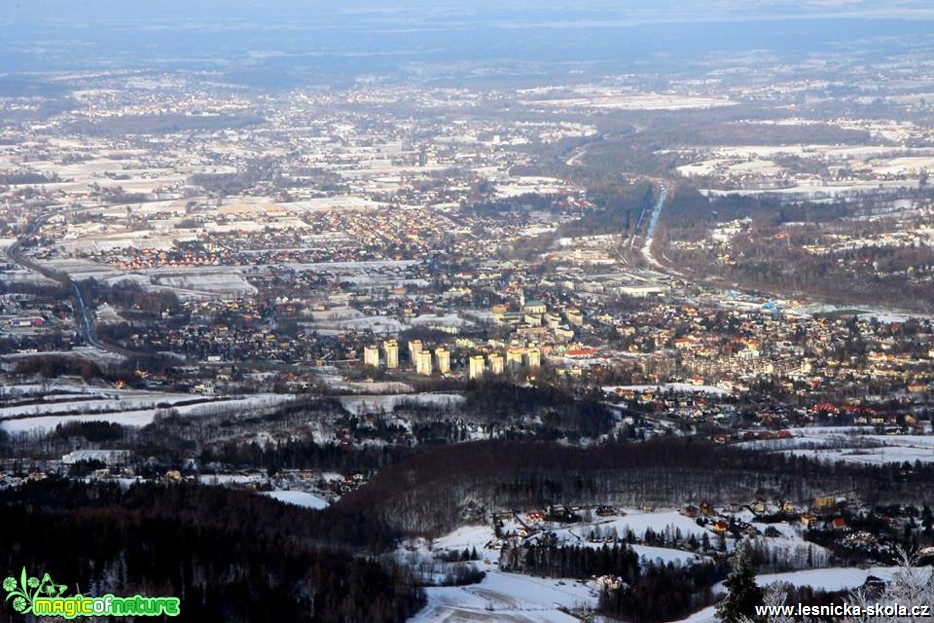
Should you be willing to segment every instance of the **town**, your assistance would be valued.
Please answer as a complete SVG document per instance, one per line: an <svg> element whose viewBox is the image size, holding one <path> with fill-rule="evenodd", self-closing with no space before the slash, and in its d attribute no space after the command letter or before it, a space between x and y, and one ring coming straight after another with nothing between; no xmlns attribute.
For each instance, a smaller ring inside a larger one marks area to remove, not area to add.
<svg viewBox="0 0 934 623"><path fill-rule="evenodd" d="M285 512L301 512L309 527L296 551L323 542L355 561L372 554L409 599L390 620L479 620L492 611L504 621L711 620L733 557L747 545L762 577L824 592L879 588L893 579L901 548L911 548L921 566L934 560L930 498L934 451L934 135L929 48L923 40L861 64L838 52L765 61L755 56L700 56L685 70L666 74L659 59L628 72L550 70L531 63L521 79L469 67L445 68L463 79L376 80L369 74L332 85L267 89L221 77L220 71L169 67L54 70L20 93L0 93L0 493L30 509L29 492L86 485L91 500L133 500L144 493L195 506L225 495L277 527Z"/></svg>

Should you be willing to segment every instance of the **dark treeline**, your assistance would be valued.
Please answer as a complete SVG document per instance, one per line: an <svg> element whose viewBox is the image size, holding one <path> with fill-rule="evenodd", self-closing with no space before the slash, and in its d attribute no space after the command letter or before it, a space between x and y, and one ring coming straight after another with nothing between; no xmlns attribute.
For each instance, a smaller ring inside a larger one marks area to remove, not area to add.
<svg viewBox="0 0 934 623"><path fill-rule="evenodd" d="M63 439L80 438L90 443L113 442L124 439L125 431L123 426L117 423L102 421L67 421L56 426L53 435Z"/></svg>
<svg viewBox="0 0 934 623"><path fill-rule="evenodd" d="M127 281L110 285L91 278L85 285L91 298L96 301L105 302L122 310L139 311L143 317L157 317L166 310L172 313L177 313L180 308L178 297L172 291L156 291L144 290L139 284Z"/></svg>
<svg viewBox="0 0 934 623"><path fill-rule="evenodd" d="M488 424L501 428L532 416L540 416L544 428L553 430L556 435L571 432L586 436L596 436L606 433L614 421L613 414L603 405L595 399L579 399L552 386L523 387L503 380L491 380L468 384L463 411L466 415L476 417Z"/></svg>
<svg viewBox="0 0 934 623"><path fill-rule="evenodd" d="M412 455L414 450L408 447L388 446L366 446L357 448L347 445L321 444L308 440L291 440L263 446L257 443L244 444L229 442L207 448L201 453L201 463L208 464L217 462L232 466L246 466L274 471L281 469L314 469L338 471L343 473L372 471L397 462Z"/></svg>
<svg viewBox="0 0 934 623"><path fill-rule="evenodd" d="M479 215L487 217L496 217L505 213L514 212L547 211L553 210L561 197L554 195L525 194L520 196L508 199L502 199L472 204L468 208ZM487 190L490 188L481 188L480 191Z"/></svg>
<svg viewBox="0 0 934 623"><path fill-rule="evenodd" d="M49 280L40 283L20 282L4 283L0 283L0 294L11 293L26 294L43 299L60 302L60 309L65 310L66 315L71 313L70 306L67 301L69 294L69 289L63 284Z"/></svg>
<svg viewBox="0 0 934 623"><path fill-rule="evenodd" d="M567 223L558 228L561 236L573 236L615 234L623 235L634 231L644 210L649 210L654 200L653 186L648 181L634 184L615 180L588 186L588 196L597 209L587 214L584 218Z"/></svg>
<svg viewBox="0 0 934 623"><path fill-rule="evenodd" d="M190 418L174 416L157 419L148 438L163 455L166 445L186 445L198 447L201 464L218 463L237 468L247 466L270 470L285 469L320 469L346 472L371 472L408 458L433 446L463 442L468 436L467 422L477 422L489 427L500 438L532 438L552 441L560 438L577 439L584 436L595 437L608 432L614 421L612 413L594 397L577 398L554 387L521 387L500 379L479 383L471 381L464 386L465 402L457 407L432 405L405 399L393 408L393 412L403 414L414 422L410 430L394 424L385 412L373 416L360 416L347 413L334 398L305 398L299 403L277 408L273 413L253 418L238 417L201 426ZM367 445L356 443L321 442L308 436L264 444L241 441L252 430L269 430L280 424L303 424L312 418L327 420L351 439L377 439L389 442L384 445ZM240 433L237 439L212 439L212 427Z"/></svg>
<svg viewBox="0 0 934 623"><path fill-rule="evenodd" d="M584 449L546 442L498 441L467 443L431 449L383 470L369 485L341 499L338 507L377 514L399 529L416 533L441 534L457 527L462 512L471 502L491 509L543 507L549 504L601 504L675 506L688 503L752 500L758 497L808 502L817 494L851 494L870 504L879 501L921 503L934 497L934 466L916 464L906 471L902 465L866 466L821 463L807 458L721 447L695 440L673 439L634 444L607 444Z"/></svg>
<svg viewBox="0 0 934 623"><path fill-rule="evenodd" d="M37 375L50 380L64 376L79 376L86 381L101 379L110 382L136 378L135 371L137 367L158 370L168 369L175 362L160 354L147 355L142 353L132 361L123 361L119 363L102 365L95 361L63 354L51 355L41 352L19 359L14 368L14 373L26 377Z"/></svg>
<svg viewBox="0 0 934 623"><path fill-rule="evenodd" d="M4 170L0 172L0 185L13 185L42 184L60 181L59 175L55 173L41 173L30 170Z"/></svg>
<svg viewBox="0 0 934 623"><path fill-rule="evenodd" d="M600 547L540 545L512 547L504 547L499 561L503 570L547 577L585 579L609 575L618 586L608 584L599 601L601 612L623 618L634 623L655 623L681 618L714 602L713 585L727 577L728 567L725 563L708 563L686 566L674 564L640 564L640 556L628 545L613 544Z"/></svg>
<svg viewBox="0 0 934 623"><path fill-rule="evenodd" d="M79 376L86 381L103 377L104 373L95 362L87 359L70 357L63 355L52 355L50 356L39 356L23 359L17 363L14 369L15 374L26 376L38 375L44 378L57 378L63 376Z"/></svg>
<svg viewBox="0 0 934 623"><path fill-rule="evenodd" d="M564 578L587 579L596 576L610 575L617 576L625 583L632 584L637 580L640 574L640 562L638 554L628 545L613 544L613 546L605 545L599 548L580 546L533 546L513 547L506 545L501 551L500 566L505 571L516 571L538 576Z"/></svg>
<svg viewBox="0 0 934 623"><path fill-rule="evenodd" d="M632 623L654 623L677 620L712 604L716 601L712 588L715 583L724 579L728 570L725 565L709 563L684 567L671 563L664 565L648 564L630 586L604 591L601 595L598 608L601 613L626 620Z"/></svg>
<svg viewBox="0 0 934 623"><path fill-rule="evenodd" d="M265 156L253 159L244 166L238 168L238 173L198 173L191 176L188 181L193 185L199 186L209 193L218 193L222 195L229 195L242 193L262 181L268 181L278 185L288 186L291 178L285 178L278 160L273 157Z"/></svg>
<svg viewBox="0 0 934 623"><path fill-rule="evenodd" d="M215 487L138 485L125 490L114 484L88 484L52 479L0 492L0 520L6 535L0 543L0 564L11 573L25 567L32 573L49 573L53 579L85 594L179 596L183 620L244 622L271 621L353 621L366 622L403 621L424 603L409 570L355 553L383 549L394 543L394 534L365 517L325 511L317 512L281 504L257 495Z"/></svg>

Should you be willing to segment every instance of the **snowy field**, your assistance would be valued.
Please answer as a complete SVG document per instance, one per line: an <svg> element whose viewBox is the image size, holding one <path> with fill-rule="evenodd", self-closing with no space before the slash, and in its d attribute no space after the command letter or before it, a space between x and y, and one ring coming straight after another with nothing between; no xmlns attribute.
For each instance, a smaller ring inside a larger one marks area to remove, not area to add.
<svg viewBox="0 0 934 623"><path fill-rule="evenodd" d="M0 282L7 285L20 284L24 284L33 285L41 287L57 287L59 283L33 271L24 269L0 270ZM4 250L0 248L0 253Z"/></svg>
<svg viewBox="0 0 934 623"><path fill-rule="evenodd" d="M410 620L417 623L458 623L475 621L480 622L524 623L577 623L579 619L563 611L583 606L592 608L596 604L597 590L595 585L574 580L539 578L490 570L480 584L461 587L434 587L426 589L428 603L425 609Z"/></svg>
<svg viewBox="0 0 934 623"><path fill-rule="evenodd" d="M478 567L486 571L486 577L478 584L460 587L430 587L426 589L428 604L413 620L419 623L446 622L494 621L508 623L569 623L580 620L567 612L580 608L595 608L600 590L595 582L555 578L540 578L500 571L498 567L499 544L490 525L462 527L429 543L422 540L416 542L413 549L423 557L445 551L454 552L475 549L479 555ZM599 519L589 524L575 524L557 531L559 540L571 544L590 545L579 536L598 525L607 530L615 527L623 535L628 527L640 536L649 528L662 532L668 526L681 528L684 533L701 533L705 530L689 519L671 511L653 513L633 511L632 515ZM690 563L701 558L688 552L666 548L637 545L633 548L643 561L654 561Z"/></svg>
<svg viewBox="0 0 934 623"><path fill-rule="evenodd" d="M365 381L361 382L351 381L343 381L342 377L321 377L332 389L363 395L388 394L414 394L415 390L413 386L399 381Z"/></svg>
<svg viewBox="0 0 934 623"><path fill-rule="evenodd" d="M370 331L378 335L394 335L408 328L402 322L392 317L376 315L349 319L333 322L321 322L309 323L308 327L313 327L319 334L332 336L353 331Z"/></svg>
<svg viewBox="0 0 934 623"><path fill-rule="evenodd" d="M814 200L835 198L853 194L876 191L882 188L889 190L907 188L916 188L918 183L916 179L907 179L900 180L855 180L849 183L826 184L823 180L800 179L793 187L760 190L756 189L726 190L714 189L700 189L701 193L708 196L754 196L773 195L799 197L806 197Z"/></svg>
<svg viewBox="0 0 934 623"><path fill-rule="evenodd" d="M167 271L160 269L144 271L150 278L154 286L166 286L178 292L179 296L190 295L213 295L234 297L257 294L257 288L246 281L242 272L235 268L224 267L220 268L207 268L199 267L181 271L177 270Z"/></svg>
<svg viewBox="0 0 934 623"><path fill-rule="evenodd" d="M569 623L579 620L567 612L583 607L592 608L596 606L599 593L598 586L593 582L554 578L540 578L500 571L498 567L499 544L490 525L469 525L431 541L417 540L399 552L403 557L415 555L425 558L438 553L476 549L480 560L474 564L486 571L486 577L478 584L459 587L430 587L426 589L429 604L412 620L419 623L442 622L500 621L510 623L554 622ZM849 568L825 568L759 575L757 581L762 587L778 582L832 591L858 589L870 575L890 581L897 567ZM558 530L559 542L572 543L575 533L589 532L591 527L615 528L621 535L628 529L641 536L648 528L662 533L668 528L680 528L685 535L705 532L694 521L673 511L643 512L634 511L629 516L595 520L589 524L578 524ZM636 545L632 547L643 561L688 564L700 562L704 557L674 549ZM765 540L777 548L792 548L804 542L791 530L780 538ZM687 623L706 623L714 621L715 610L711 606L683 620ZM720 594L725 590L721 582L713 588Z"/></svg>
<svg viewBox="0 0 934 623"><path fill-rule="evenodd" d="M704 159L677 167L679 174L686 176L704 176L720 174L742 175L748 173L771 176L785 170L774 161L783 157L791 156L814 161L850 165L857 163L861 172L870 172L876 175L903 176L916 177L919 171L931 168L934 164L934 151L928 148L897 148L887 147L825 145L813 144L808 145L754 146L722 146L707 150ZM822 183L821 180L801 180L807 183ZM855 185L861 185L866 180L858 180ZM840 187L848 187L848 182Z"/></svg>
<svg viewBox="0 0 934 623"><path fill-rule="evenodd" d="M797 586L807 586L828 591L837 591L857 588L863 585L869 576L875 576L888 582L899 569L898 567L874 567L864 568L849 567L845 568L836 568L814 569L772 574L760 574L757 578L757 583L761 586L767 586L776 582L787 583ZM930 574L930 569L919 569L920 573Z"/></svg>
<svg viewBox="0 0 934 623"><path fill-rule="evenodd" d="M118 364L124 360L123 356L106 350L90 346L78 346L69 350L47 351L42 351L41 355L44 357L63 357L92 360L99 364L104 363L111 363ZM37 356L36 352L22 351L24 352L16 352L3 355L0 359L14 362L18 360L31 358ZM48 385L53 385L58 382L51 379Z"/></svg>
<svg viewBox="0 0 934 623"><path fill-rule="evenodd" d="M796 428L791 430L794 437L789 439L752 441L738 444L743 447L809 457L830 462L842 461L851 463L875 465L896 462L934 462L934 435L929 434L921 435L873 435L874 427L830 427Z"/></svg>
<svg viewBox="0 0 934 623"><path fill-rule="evenodd" d="M422 405L432 405L440 408L457 406L464 401L464 397L458 394L447 394L443 393L435 394L422 393L417 394L365 395L341 396L337 398L344 408L350 412L359 415L384 412L391 413L396 406L406 403L416 403Z"/></svg>
<svg viewBox="0 0 934 623"><path fill-rule="evenodd" d="M765 587L777 582L790 584L794 586L808 586L818 590L832 591L855 590L861 587L869 576L875 576L887 582L892 580L894 574L898 571L898 567L876 567L862 568L849 567L845 568L831 568L817 569L771 574L760 574L757 578L757 582L760 586ZM717 620L714 606L699 611L684 619L678 623L713 623ZM714 590L720 592L726 592L721 583ZM920 569L921 574L930 574L930 569Z"/></svg>
<svg viewBox="0 0 934 623"><path fill-rule="evenodd" d="M66 396L48 396L53 399L26 405L0 406L0 428L9 434L49 432L61 424L72 422L103 421L127 426L142 427L152 423L157 414L173 409L181 416L190 417L224 414L242 414L288 402L293 399L290 395L267 394L216 398L185 394L108 390L104 392L99 391L98 395L76 393L75 400L68 401Z"/></svg>
<svg viewBox="0 0 934 623"><path fill-rule="evenodd" d="M620 391L632 391L638 393L648 392L663 393L704 393L721 396L728 396L729 392L721 388L708 385L695 385L684 383L666 383L657 385L640 385L606 386L602 388L604 392L610 394Z"/></svg>
<svg viewBox="0 0 934 623"><path fill-rule="evenodd" d="M452 328L459 330L473 323L455 314L439 315L427 314L409 319L405 322L392 317L380 315L365 316L355 310L353 315L336 308L322 312L313 312L314 322L304 323L323 335L334 335L351 331L371 331L377 335L396 334L415 326L423 326ZM385 283L391 285L425 285L422 280L392 278L381 282L368 278L349 278L344 281L351 281L359 285L373 285L379 283Z"/></svg>
<svg viewBox="0 0 934 623"><path fill-rule="evenodd" d="M736 103L726 98L709 97L668 93L638 92L606 87L577 87L565 93L558 93L558 97L547 99L531 99L521 101L525 106L543 106L553 108L581 109L644 110L670 110L703 109L732 105Z"/></svg>
<svg viewBox="0 0 934 623"><path fill-rule="evenodd" d="M630 531L637 537L642 538L649 529L657 533L670 529L672 533L680 530L684 538L694 535L700 539L706 531L692 519L681 514L677 511L644 512L635 510L627 509L625 516L596 522L594 523L606 532L615 530L621 539Z"/></svg>
<svg viewBox="0 0 934 623"><path fill-rule="evenodd" d="M444 551L455 552L476 549L480 560L474 564L486 572L486 577L478 584L459 587L429 587L425 589L428 602L427 606L411 620L418 623L489 621L508 623L571 623L580 620L565 612L580 607L595 607L598 595L596 583L568 579L539 578L499 571L498 565L498 545L491 525L470 525L459 528L453 532L428 542L420 538L399 552L402 557L415 555L425 558Z"/></svg>
<svg viewBox="0 0 934 623"><path fill-rule="evenodd" d="M301 491L276 491L263 493L265 495L280 502L316 510L320 510L325 508L329 505L328 501L320 497L310 493Z"/></svg>
<svg viewBox="0 0 934 623"><path fill-rule="evenodd" d="M480 584L458 587L430 587L426 589L429 605L412 620L420 623L435 622L501 621L510 623L553 622L570 622L579 620L567 612L583 607L595 608L600 590L595 582L555 578L542 578L503 572L498 568L499 544L490 525L472 525L461 527L451 533L428 542L420 539L399 552L404 557L416 554L423 558L443 552L458 552L475 549L480 559L475 564L488 573ZM580 537L598 526L604 530L615 529L622 536L628 529L641 537L648 528L658 533L678 529L685 535L691 534L700 535L706 530L675 511L642 512L633 511L625 516L598 518L591 522L571 525L556 530L558 541L571 545L591 545ZM760 576L760 584L765 585L778 581L836 589L860 586L870 574L888 579L894 569L855 569L821 569ZM632 548L645 563L661 561L665 563L692 564L704 561L707 557L671 548L636 545ZM800 538L793 533L778 539L767 539L777 547L793 547ZM690 620L699 623L713 619L713 608L695 614ZM503 530L517 527L518 523L509 521ZM715 590L722 592L722 586L718 585Z"/></svg>

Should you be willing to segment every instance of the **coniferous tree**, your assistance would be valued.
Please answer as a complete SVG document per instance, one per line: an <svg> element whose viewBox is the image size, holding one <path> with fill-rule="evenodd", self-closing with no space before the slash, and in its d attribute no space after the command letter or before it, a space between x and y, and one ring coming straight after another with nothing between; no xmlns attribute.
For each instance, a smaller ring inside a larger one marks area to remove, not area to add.
<svg viewBox="0 0 934 623"><path fill-rule="evenodd" d="M728 595L718 604L716 609L718 619L726 623L739 623L743 621L757 620L755 608L763 603L764 593L763 589L756 584L756 568L747 545L744 541L738 544L734 556L733 571L723 583L728 590Z"/></svg>

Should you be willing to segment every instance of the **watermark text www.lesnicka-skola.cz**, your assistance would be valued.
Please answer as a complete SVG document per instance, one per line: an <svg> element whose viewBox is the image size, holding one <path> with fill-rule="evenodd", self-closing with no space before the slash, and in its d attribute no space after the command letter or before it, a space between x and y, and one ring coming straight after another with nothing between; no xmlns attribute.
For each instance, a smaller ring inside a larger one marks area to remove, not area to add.
<svg viewBox="0 0 934 623"><path fill-rule="evenodd" d="M813 605L799 603L795 605L764 605L755 607L757 617L806 617L810 616L819 617L916 617L920 618L931 617L932 609L930 605L916 605L906 606L895 603L853 604L843 603L839 604Z"/></svg>
<svg viewBox="0 0 934 623"><path fill-rule="evenodd" d="M36 576L30 576L24 567L18 580L12 576L5 579L2 585L7 594L6 601L12 600L12 606L15 611L23 615L32 614L36 616L61 617L67 619L73 619L77 617L96 617L131 616L135 617L158 616L178 616L180 612L180 600L175 597L151 597L139 595L121 597L110 594L98 597L86 597L81 595L65 596L66 585L54 583L47 572L40 578Z"/></svg>

